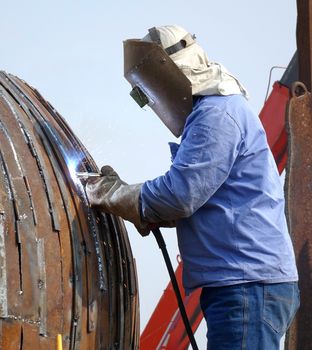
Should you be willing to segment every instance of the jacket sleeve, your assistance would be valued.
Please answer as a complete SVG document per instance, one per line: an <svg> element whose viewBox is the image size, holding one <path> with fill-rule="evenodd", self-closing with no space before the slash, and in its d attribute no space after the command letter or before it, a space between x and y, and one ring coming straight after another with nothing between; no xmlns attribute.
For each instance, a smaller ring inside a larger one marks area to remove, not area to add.
<svg viewBox="0 0 312 350"><path fill-rule="evenodd" d="M214 194L227 178L238 154L242 141L241 132L234 119L228 113L216 107L211 108L202 108L192 113L189 117L182 136L182 140L169 171L164 175L144 183L141 192L141 208L143 219L156 223L163 220L175 220L190 216L202 206Z"/></svg>

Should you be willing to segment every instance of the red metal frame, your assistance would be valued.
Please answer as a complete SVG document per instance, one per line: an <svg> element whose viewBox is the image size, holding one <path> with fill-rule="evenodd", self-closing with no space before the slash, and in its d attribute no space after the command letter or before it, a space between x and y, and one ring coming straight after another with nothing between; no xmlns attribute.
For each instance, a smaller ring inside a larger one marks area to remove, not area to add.
<svg viewBox="0 0 312 350"><path fill-rule="evenodd" d="M189 347L189 342L178 307L172 285L169 282L161 298L143 332L140 339L140 350L147 350L156 349L167 350L185 350ZM285 128L285 111L287 102L289 99L289 89L278 82L276 82L270 95L260 113L260 118L266 131L269 144L277 164L279 172L282 173L286 165L287 157L287 136ZM183 296L185 306L193 331L196 331L203 317L199 305L199 297L201 290L199 289L188 296ZM183 290L182 283L182 262L180 262L175 272L180 289Z"/></svg>
<svg viewBox="0 0 312 350"><path fill-rule="evenodd" d="M285 118L286 106L290 96L289 89L277 82L273 85L273 89L268 99L264 105L260 113L260 118L261 120L267 135L268 142L273 154L280 173L284 170L286 165L287 159L287 134L285 128Z"/></svg>

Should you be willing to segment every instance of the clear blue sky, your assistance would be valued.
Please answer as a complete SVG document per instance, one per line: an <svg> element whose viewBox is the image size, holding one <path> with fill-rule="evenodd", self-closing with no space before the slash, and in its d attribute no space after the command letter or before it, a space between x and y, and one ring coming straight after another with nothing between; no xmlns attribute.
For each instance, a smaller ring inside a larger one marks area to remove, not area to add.
<svg viewBox="0 0 312 350"><path fill-rule="evenodd" d="M128 38L143 37L149 27L167 24L179 24L197 36L197 40L205 49L210 59L221 62L238 77L248 90L252 107L257 112L261 109L265 95L269 71L272 65L287 65L295 50L296 0L273 0L251 1L245 0L193 1L161 0L157 2L134 0L129 1L71 0L47 0L9 1L1 0L1 19L0 23L1 41L0 69L17 75L38 89L65 118L87 147L99 165L110 164L118 171L123 179L130 183L139 182L159 176L169 168L170 158L167 142L175 139L151 111L139 109L129 96L130 87L123 77L123 60L122 41ZM167 272L153 237L141 238L129 224L128 229L133 250L138 266L141 308L141 325L143 329L168 281ZM175 256L178 252L174 230L165 230L165 237L173 260L176 266ZM198 335L200 348L205 346L203 326ZM273 74L273 80L280 78L281 72Z"/></svg>

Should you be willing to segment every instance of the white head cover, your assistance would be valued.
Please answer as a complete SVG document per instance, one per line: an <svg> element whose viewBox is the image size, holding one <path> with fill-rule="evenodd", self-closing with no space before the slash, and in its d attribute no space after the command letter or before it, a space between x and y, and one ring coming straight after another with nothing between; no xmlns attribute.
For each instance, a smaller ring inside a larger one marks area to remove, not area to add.
<svg viewBox="0 0 312 350"><path fill-rule="evenodd" d="M209 61L207 56L202 48L193 40L189 41L190 35L186 30L179 26L175 25L170 25L166 26L156 27L160 37L161 44L164 49L176 44L182 40L186 40L187 44L185 48L178 51L169 56L192 83L192 95L220 95L241 94L248 98L248 93L239 81L231 74L227 70L224 66L218 63ZM151 41L150 33L141 40L147 41Z"/></svg>

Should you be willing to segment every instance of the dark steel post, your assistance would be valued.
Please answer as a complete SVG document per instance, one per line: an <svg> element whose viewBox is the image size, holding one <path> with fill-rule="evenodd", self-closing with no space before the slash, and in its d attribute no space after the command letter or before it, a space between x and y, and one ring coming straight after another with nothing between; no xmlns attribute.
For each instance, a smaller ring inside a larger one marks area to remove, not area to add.
<svg viewBox="0 0 312 350"><path fill-rule="evenodd" d="M312 24L311 20L312 16L312 0L297 0L297 39L297 43L299 66L299 81L303 82L309 91L311 91L312 71Z"/></svg>

